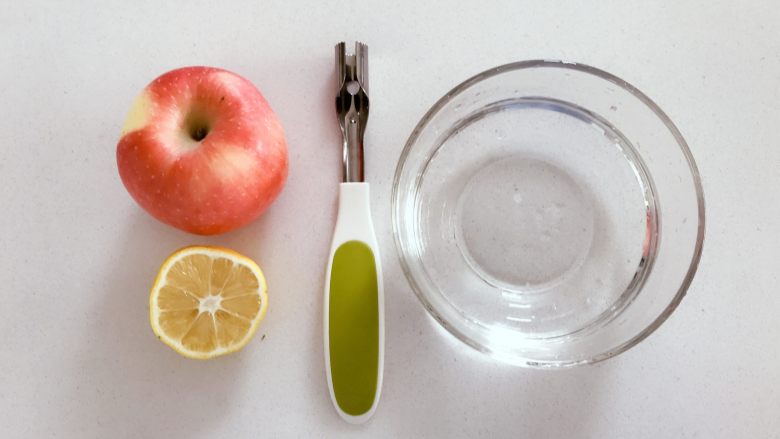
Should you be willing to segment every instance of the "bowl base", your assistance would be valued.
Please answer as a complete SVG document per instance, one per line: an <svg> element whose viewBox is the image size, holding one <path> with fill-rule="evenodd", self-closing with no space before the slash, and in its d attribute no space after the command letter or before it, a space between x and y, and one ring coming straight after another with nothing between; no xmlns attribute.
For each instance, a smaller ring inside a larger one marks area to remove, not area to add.
<svg viewBox="0 0 780 439"><path fill-rule="evenodd" d="M432 259L426 264L438 279L445 279L445 269L459 272L447 288L451 305L486 326L502 330L509 328L530 339L566 337L597 326L615 317L638 291L647 266L646 245L653 223L647 220L655 206L651 186L633 146L605 120L565 102L533 98L519 98L486 105L468 116L441 137L442 142L423 173L421 191L434 197L422 204L427 231L437 231L442 239L431 240L430 252L450 255L444 259ZM428 184L438 188L428 192Z"/></svg>
<svg viewBox="0 0 780 439"><path fill-rule="evenodd" d="M459 198L457 217L458 247L470 267L486 282L506 290L523 293L532 293L546 290L562 281L567 275L581 266L590 248L593 236L593 207L581 185L565 171L547 162L530 158L510 156L496 161L478 170L468 182Z"/></svg>

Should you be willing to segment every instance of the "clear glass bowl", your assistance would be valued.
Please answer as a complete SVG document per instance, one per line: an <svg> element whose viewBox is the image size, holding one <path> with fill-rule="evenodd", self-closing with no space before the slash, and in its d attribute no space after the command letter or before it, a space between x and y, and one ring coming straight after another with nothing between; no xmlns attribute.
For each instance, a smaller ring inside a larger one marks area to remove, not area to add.
<svg viewBox="0 0 780 439"><path fill-rule="evenodd" d="M525 366L558 367L597 362L625 351L652 333L679 304L693 277L700 258L704 234L704 199L698 171L682 135L660 108L636 88L609 73L585 65L551 61L523 61L494 68L465 81L439 100L417 125L406 144L396 171L392 197L394 233L404 272L425 308L443 327L465 343L496 358Z"/></svg>

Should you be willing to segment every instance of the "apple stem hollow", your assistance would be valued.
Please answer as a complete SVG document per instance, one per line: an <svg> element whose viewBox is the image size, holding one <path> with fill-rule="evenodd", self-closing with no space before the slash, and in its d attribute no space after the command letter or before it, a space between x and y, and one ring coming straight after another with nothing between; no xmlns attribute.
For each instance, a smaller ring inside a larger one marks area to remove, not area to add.
<svg viewBox="0 0 780 439"><path fill-rule="evenodd" d="M211 127L208 118L199 112L193 111L186 116L184 123L184 128L191 139L198 142L206 138L210 131Z"/></svg>

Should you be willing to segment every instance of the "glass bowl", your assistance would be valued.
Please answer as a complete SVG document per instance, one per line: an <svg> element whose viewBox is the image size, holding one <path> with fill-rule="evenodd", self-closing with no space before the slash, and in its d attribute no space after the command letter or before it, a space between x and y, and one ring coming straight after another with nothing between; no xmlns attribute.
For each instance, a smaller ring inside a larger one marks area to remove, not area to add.
<svg viewBox="0 0 780 439"><path fill-rule="evenodd" d="M704 238L704 199L698 171L683 136L658 106L633 86L609 73L581 64L539 60L514 63L490 69L458 85L431 108L412 132L397 165L392 198L394 235L404 272L425 309L448 331L463 342L498 359L514 364L542 367L560 367L597 362L618 354L639 343L657 328L679 304L696 272Z"/></svg>

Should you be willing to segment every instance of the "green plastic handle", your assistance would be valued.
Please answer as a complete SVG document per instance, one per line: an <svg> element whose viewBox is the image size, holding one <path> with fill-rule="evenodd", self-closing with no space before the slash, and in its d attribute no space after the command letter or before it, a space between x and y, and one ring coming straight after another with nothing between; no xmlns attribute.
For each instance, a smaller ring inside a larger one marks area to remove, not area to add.
<svg viewBox="0 0 780 439"><path fill-rule="evenodd" d="M361 241L351 240L340 245L334 253L331 270L328 317L329 321L329 340L330 370L334 395L339 408L348 415L359 416L368 412L373 406L377 392L380 356L379 337L379 298L376 263L374 254L369 246Z"/></svg>

